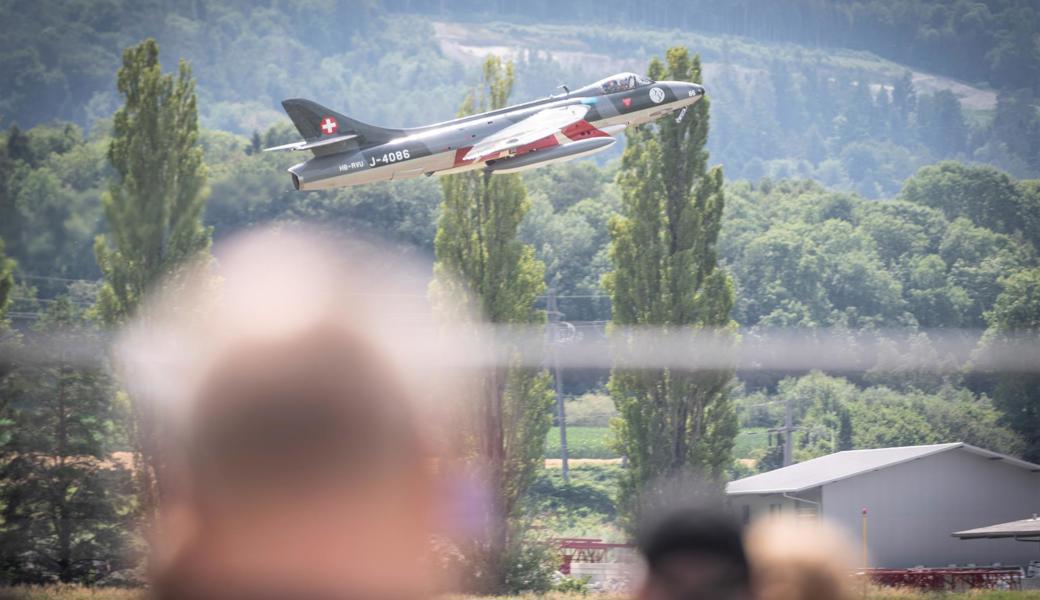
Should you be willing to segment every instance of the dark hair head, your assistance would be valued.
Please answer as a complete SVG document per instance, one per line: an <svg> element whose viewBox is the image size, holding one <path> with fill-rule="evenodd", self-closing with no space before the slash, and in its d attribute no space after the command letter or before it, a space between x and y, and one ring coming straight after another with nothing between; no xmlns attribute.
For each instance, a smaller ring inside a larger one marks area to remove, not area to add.
<svg viewBox="0 0 1040 600"><path fill-rule="evenodd" d="M750 581L750 571L743 544L741 528L733 518L721 511L701 508L686 508L671 511L648 523L637 536L637 544L646 561L651 574L658 570L665 561L674 557L697 558L709 558L730 564L742 584Z"/></svg>

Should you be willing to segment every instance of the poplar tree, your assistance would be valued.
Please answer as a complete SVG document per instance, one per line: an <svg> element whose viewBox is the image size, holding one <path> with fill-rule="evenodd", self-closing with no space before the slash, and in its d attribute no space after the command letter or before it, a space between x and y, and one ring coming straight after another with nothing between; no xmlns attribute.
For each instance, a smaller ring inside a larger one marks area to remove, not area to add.
<svg viewBox="0 0 1040 600"><path fill-rule="evenodd" d="M198 142L198 122L194 84L189 66L182 59L176 76L161 73L158 43L150 39L124 50L122 67L118 70L117 87L126 102L114 115L113 135L107 154L116 175L101 198L109 233L97 237L94 247L97 261L105 280L99 295L98 307L100 316L107 324L117 324L131 313L147 290L178 264L208 249L211 231L202 225L202 214L208 192L202 150Z"/></svg>
<svg viewBox="0 0 1040 600"><path fill-rule="evenodd" d="M450 301L469 297L472 312L492 324L543 324L545 316L533 304L544 291L544 265L535 257L533 248L517 239L518 228L530 205L525 187L518 174L495 175L479 170L443 177L442 184L443 199L434 247L436 252L434 295ZM475 542L466 560L475 576L472 586L483 593L499 593L509 588L510 570L522 536L512 519L518 515L518 503L542 463L553 398L548 373L521 367L515 358L510 364L496 366L483 374L478 397L473 399L472 430L465 435L470 444L466 451L488 484L490 496L489 519L483 528L486 537ZM471 94L460 108L460 116L505 107L514 82L513 64L503 64L498 57L490 57L484 62L482 90L478 98Z"/></svg>
<svg viewBox="0 0 1040 600"><path fill-rule="evenodd" d="M109 233L97 237L93 248L104 279L95 309L102 322L116 326L132 313L148 290L182 262L208 250L211 231L202 225L202 214L208 192L202 150L198 142L198 122L194 84L188 64L181 60L176 76L161 73L158 45L152 38L124 50L122 65L117 74L117 87L126 102L115 114L108 157L116 174L101 199ZM141 509L146 512L158 506L155 472L160 464L153 447L154 423L142 399L131 399L130 438L135 450L135 470Z"/></svg>
<svg viewBox="0 0 1040 600"><path fill-rule="evenodd" d="M668 117L630 130L617 181L622 197L622 210L610 222L612 270L603 279L612 301L612 335L622 338L625 326L655 326L673 334L708 329L725 339L733 338L730 312L735 298L730 277L717 265L716 244L724 206L722 169L718 167L707 170L708 98L703 98L689 108L681 121ZM615 442L628 461L619 493L620 508L631 526L643 499L651 498L658 485L696 471L714 480L720 477L729 463L738 421L728 395L732 371L682 371L667 369L630 370L614 368L608 387L620 414L615 429ZM655 80L701 81L700 59L679 46L667 50L665 63L654 57L647 74Z"/></svg>

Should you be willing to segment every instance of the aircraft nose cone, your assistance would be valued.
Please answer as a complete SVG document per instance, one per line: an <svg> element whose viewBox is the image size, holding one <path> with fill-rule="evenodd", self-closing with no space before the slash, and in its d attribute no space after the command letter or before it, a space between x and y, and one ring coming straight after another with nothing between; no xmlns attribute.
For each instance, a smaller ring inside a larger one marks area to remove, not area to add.
<svg viewBox="0 0 1040 600"><path fill-rule="evenodd" d="M698 98L705 95L705 89L702 85L688 82L673 82L671 86L676 98L680 100L690 98Z"/></svg>

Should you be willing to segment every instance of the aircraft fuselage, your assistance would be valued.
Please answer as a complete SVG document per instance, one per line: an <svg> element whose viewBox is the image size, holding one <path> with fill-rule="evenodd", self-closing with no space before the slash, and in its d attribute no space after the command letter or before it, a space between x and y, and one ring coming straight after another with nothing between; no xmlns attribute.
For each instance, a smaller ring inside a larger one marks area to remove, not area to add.
<svg viewBox="0 0 1040 600"><path fill-rule="evenodd" d="M314 190L409 178L425 175L455 173L483 167L493 172L514 172L599 151L613 143L613 138L627 127L645 123L693 104L704 96L704 88L696 84L668 81L647 83L609 94L602 84L594 84L569 93L418 128L392 131L399 133L393 139L377 144L347 143L343 151L317 156L290 168L296 189ZM541 111L572 105L583 105L589 108L584 118L540 139L489 156L467 160L466 155L475 144ZM335 123L323 120L319 125L330 135ZM608 138L598 141L585 142L596 138Z"/></svg>

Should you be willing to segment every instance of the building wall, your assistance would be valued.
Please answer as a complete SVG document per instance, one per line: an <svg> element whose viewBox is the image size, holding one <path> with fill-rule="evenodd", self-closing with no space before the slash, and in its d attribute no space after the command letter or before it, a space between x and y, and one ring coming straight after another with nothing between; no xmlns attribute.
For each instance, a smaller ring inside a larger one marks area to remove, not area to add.
<svg viewBox="0 0 1040 600"><path fill-rule="evenodd" d="M739 495L730 497L729 502L734 515L739 519L751 520L768 516L797 516L815 508L814 502L819 503L821 499L820 488L797 494L798 498L805 498L813 502L796 502L792 499L779 494L759 495Z"/></svg>
<svg viewBox="0 0 1040 600"><path fill-rule="evenodd" d="M1005 565L1026 565L1031 560L1040 560L1040 544L1005 540L961 540L950 536L952 532L1025 518L1040 510L1040 474L960 450L951 450L829 484L823 486L823 516L847 529L859 542L862 508L868 509L868 547L873 567L911 567L919 565L935 567L973 563L981 566L999 562Z"/></svg>

